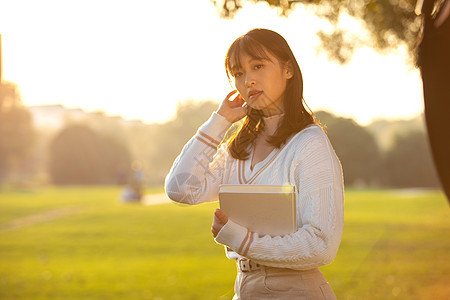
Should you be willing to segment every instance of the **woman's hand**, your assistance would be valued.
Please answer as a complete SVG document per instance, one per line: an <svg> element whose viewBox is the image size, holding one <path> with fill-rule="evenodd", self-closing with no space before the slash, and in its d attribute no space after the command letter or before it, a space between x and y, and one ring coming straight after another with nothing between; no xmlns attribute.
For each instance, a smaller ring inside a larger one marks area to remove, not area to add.
<svg viewBox="0 0 450 300"><path fill-rule="evenodd" d="M228 222L228 218L227 217L220 209L216 209L214 216L211 230L214 237L216 237L224 225Z"/></svg>
<svg viewBox="0 0 450 300"><path fill-rule="evenodd" d="M247 107L243 98L239 94L232 100L229 99L238 91L234 90L229 93L220 105L217 111L218 114L226 118L229 122L233 123L240 120L246 115L247 111Z"/></svg>

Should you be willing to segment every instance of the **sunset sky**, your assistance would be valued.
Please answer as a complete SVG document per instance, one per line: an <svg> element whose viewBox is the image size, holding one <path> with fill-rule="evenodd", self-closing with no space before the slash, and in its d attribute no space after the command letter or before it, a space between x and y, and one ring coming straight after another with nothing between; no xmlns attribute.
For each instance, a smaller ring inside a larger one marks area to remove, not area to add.
<svg viewBox="0 0 450 300"><path fill-rule="evenodd" d="M163 122L174 116L177 102L189 99L205 100L210 99L219 101L231 90L223 66L225 53L234 39L255 27L265 27L276 31L285 37L293 50L303 72L305 100L313 110L325 109L346 117L352 117L363 125L376 118L410 118L419 115L423 110L421 83L418 71L405 63L405 49L401 47L388 55L379 55L369 48L360 49L346 67L328 61L326 55L318 50L319 42L315 34L317 30L330 28L328 23L315 17L311 10L299 7L286 18L279 17L276 11L264 4L248 5L232 20L221 19L210 0L132 1L50 1L46 0L32 1L0 0L0 32L3 44L3 79L18 84L25 105L63 104L68 107L79 107L90 111L101 110L111 115L120 115L129 119L140 119L146 122ZM357 33L360 27L356 22L348 20L343 24Z"/></svg>

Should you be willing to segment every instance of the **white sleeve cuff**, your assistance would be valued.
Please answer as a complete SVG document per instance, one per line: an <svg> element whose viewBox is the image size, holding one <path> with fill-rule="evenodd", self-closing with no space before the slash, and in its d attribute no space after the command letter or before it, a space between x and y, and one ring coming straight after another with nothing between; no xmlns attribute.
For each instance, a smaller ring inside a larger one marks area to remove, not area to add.
<svg viewBox="0 0 450 300"><path fill-rule="evenodd" d="M210 118L200 127L198 131L203 133L220 143L222 140L225 134L232 124L231 122L230 122L224 117L220 115L215 112L213 112Z"/></svg>
<svg viewBox="0 0 450 300"><path fill-rule="evenodd" d="M248 229L242 226L237 224L230 220L222 227L215 239L216 242L227 246L236 252L240 247L245 238L248 232Z"/></svg>

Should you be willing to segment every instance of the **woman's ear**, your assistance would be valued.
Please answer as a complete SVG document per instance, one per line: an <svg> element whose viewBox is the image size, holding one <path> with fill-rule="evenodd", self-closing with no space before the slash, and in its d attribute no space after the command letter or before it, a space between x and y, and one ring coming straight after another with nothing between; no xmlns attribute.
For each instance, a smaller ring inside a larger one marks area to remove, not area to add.
<svg viewBox="0 0 450 300"><path fill-rule="evenodd" d="M286 79L290 79L292 78L294 74L292 65L291 61L289 61L285 63L285 67L284 70L286 77Z"/></svg>

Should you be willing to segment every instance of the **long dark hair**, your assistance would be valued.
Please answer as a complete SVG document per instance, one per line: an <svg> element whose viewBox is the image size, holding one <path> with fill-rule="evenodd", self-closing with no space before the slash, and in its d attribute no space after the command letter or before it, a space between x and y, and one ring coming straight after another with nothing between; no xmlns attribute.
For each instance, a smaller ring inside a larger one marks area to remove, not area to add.
<svg viewBox="0 0 450 300"><path fill-rule="evenodd" d="M240 54L245 53L256 59L268 59L267 52L276 57L281 65L289 64L293 72L293 77L288 80L284 96L284 115L278 128L274 134L267 141L278 149L292 134L299 132L307 126L316 122L311 111L306 109L303 97L303 80L301 71L297 62L288 44L284 38L276 32L266 29L253 29L235 40L228 50L225 60L225 67L229 81L234 75L232 69L240 66ZM228 148L232 156L237 159L247 159L249 155L249 146L255 139L258 133L264 127L262 111L254 109L249 109L249 113L245 118L241 126L228 141Z"/></svg>

